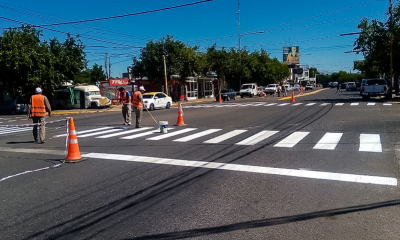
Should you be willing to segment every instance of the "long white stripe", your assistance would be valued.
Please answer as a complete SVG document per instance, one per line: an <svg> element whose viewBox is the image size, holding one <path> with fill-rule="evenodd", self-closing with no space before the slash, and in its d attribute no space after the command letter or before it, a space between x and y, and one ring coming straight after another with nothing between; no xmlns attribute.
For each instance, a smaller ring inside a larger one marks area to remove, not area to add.
<svg viewBox="0 0 400 240"><path fill-rule="evenodd" d="M198 128L186 128L184 129L170 133L168 133L158 136L146 139L147 140L159 140L174 136L184 133L191 131L193 131L197 129Z"/></svg>
<svg viewBox="0 0 400 240"><path fill-rule="evenodd" d="M335 149L343 134L344 133L326 133L320 140L313 148L314 149L335 150L333 149Z"/></svg>
<svg viewBox="0 0 400 240"><path fill-rule="evenodd" d="M258 133L248 138L247 138L240 142L236 143L236 145L254 145L270 137L279 132L280 131L262 131Z"/></svg>
<svg viewBox="0 0 400 240"><path fill-rule="evenodd" d="M219 143L233 137L238 135L247 131L248 130L234 130L232 131L217 137L211 139L203 142L204 143Z"/></svg>
<svg viewBox="0 0 400 240"><path fill-rule="evenodd" d="M367 103L367 105L372 106L373 106L377 103Z"/></svg>
<svg viewBox="0 0 400 240"><path fill-rule="evenodd" d="M270 106L278 104L276 103L272 103L264 105L265 106Z"/></svg>
<svg viewBox="0 0 400 240"><path fill-rule="evenodd" d="M326 106L330 103L323 103L319 106Z"/></svg>
<svg viewBox="0 0 400 240"><path fill-rule="evenodd" d="M210 129L194 134L178 139L172 141L181 142L186 142L194 139L199 138L203 136L205 136L209 134L211 134L218 131L223 130L221 129Z"/></svg>
<svg viewBox="0 0 400 240"><path fill-rule="evenodd" d="M382 147L379 134L360 134L360 144L359 151L370 152L382 152Z"/></svg>
<svg viewBox="0 0 400 240"><path fill-rule="evenodd" d="M311 132L295 132L290 135L275 145L273 146L276 147L286 147L290 148L294 146Z"/></svg>
<svg viewBox="0 0 400 240"><path fill-rule="evenodd" d="M82 131L77 131L77 133L81 134L93 132L102 130L107 129L113 128L111 127L102 127L104 128L99 128L86 130ZM68 135L66 134L59 134L61 135L57 135L53 136L53 138L62 137L64 137Z"/></svg>
<svg viewBox="0 0 400 240"><path fill-rule="evenodd" d="M119 138L121 139L133 139L141 137L150 135L158 133L160 133L160 130L154 130L152 131L145 132L143 133L136 134L129 136ZM172 128L168 128L168 130L174 129Z"/></svg>
<svg viewBox="0 0 400 240"><path fill-rule="evenodd" d="M151 127L144 127L142 128L137 128L130 130L116 133L100 136L95 138L107 138L123 135L132 133L146 130L153 128Z"/></svg>
<svg viewBox="0 0 400 240"><path fill-rule="evenodd" d="M277 105L278 106L284 106L289 104L291 103L284 103Z"/></svg>
<svg viewBox="0 0 400 240"><path fill-rule="evenodd" d="M344 103L336 103L335 106L340 106L344 105Z"/></svg>
<svg viewBox="0 0 400 240"><path fill-rule="evenodd" d="M354 106L356 106L360 104L358 103L352 103L349 105Z"/></svg>
<svg viewBox="0 0 400 240"><path fill-rule="evenodd" d="M304 103L296 103L291 106L297 106L302 104Z"/></svg>
<svg viewBox="0 0 400 240"><path fill-rule="evenodd" d="M315 103L310 103L308 104L304 105L306 106L311 106L317 104Z"/></svg>
<svg viewBox="0 0 400 240"><path fill-rule="evenodd" d="M384 106L391 106L393 104L389 103L383 103Z"/></svg>
<svg viewBox="0 0 400 240"><path fill-rule="evenodd" d="M122 131L124 129L109 129L111 130L107 130L99 132L90 133L82 135L81 136L78 132L78 136L79 138L92 136L99 135L107 133L109 133L118 131Z"/></svg>
<svg viewBox="0 0 400 240"><path fill-rule="evenodd" d="M382 185L397 186L397 179L395 178L374 176L350 174L345 174L329 172L325 172L302 170L266 167L246 165L223 163L199 161L181 160L162 158L140 156L136 156L116 154L89 153L87 154L83 154L82 157L91 158L111 160L136 162L145 163L169 165L178 166L191 167L213 169L233 171L254 173L275 175L306 178L313 179L319 179L335 181Z"/></svg>

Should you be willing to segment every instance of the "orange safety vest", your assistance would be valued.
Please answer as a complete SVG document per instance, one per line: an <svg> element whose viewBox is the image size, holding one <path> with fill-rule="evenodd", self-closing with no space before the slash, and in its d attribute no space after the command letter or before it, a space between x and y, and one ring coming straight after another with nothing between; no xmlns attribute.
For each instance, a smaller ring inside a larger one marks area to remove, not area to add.
<svg viewBox="0 0 400 240"><path fill-rule="evenodd" d="M142 101L139 100L138 95L142 93L139 91L135 91L137 92L134 92L132 100L133 106L134 107L139 108L143 108L143 104Z"/></svg>
<svg viewBox="0 0 400 240"><path fill-rule="evenodd" d="M44 95L38 94L31 96L31 116L36 117L42 117L46 116L46 110L44 102Z"/></svg>
<svg viewBox="0 0 400 240"><path fill-rule="evenodd" d="M126 96L127 94L126 90L122 96L121 94L121 102L124 104L130 104L129 97Z"/></svg>

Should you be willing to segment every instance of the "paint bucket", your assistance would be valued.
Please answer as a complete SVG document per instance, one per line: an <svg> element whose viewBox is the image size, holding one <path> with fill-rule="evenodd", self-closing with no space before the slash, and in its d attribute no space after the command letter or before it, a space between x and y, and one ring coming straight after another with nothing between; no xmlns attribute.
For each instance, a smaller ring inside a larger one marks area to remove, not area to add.
<svg viewBox="0 0 400 240"><path fill-rule="evenodd" d="M160 133L168 133L168 121L159 121L160 131Z"/></svg>

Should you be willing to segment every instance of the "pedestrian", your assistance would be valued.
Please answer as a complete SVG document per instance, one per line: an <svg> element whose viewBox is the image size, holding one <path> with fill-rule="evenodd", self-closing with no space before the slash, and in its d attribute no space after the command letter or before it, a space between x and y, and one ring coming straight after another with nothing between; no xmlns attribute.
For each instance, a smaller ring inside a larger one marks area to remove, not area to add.
<svg viewBox="0 0 400 240"><path fill-rule="evenodd" d="M124 120L123 126L124 125L131 125L132 106L131 101L131 96L130 92L127 91L122 87L119 88L120 94L120 103L122 103L122 113Z"/></svg>
<svg viewBox="0 0 400 240"><path fill-rule="evenodd" d="M45 120L46 112L48 112L50 118L51 116L51 107L49 102L46 96L42 95L42 90L39 86L35 90L36 94L31 96L30 100L30 104L28 108L28 119L32 119L34 124L33 128L33 132L34 142L37 143L41 144L45 143ZM38 126L39 128L39 138L38 135Z"/></svg>
<svg viewBox="0 0 400 240"><path fill-rule="evenodd" d="M337 94L340 89L340 85L341 84L337 83L337 90L336 92ZM341 94L341 91L340 92Z"/></svg>
<svg viewBox="0 0 400 240"><path fill-rule="evenodd" d="M134 113L135 111L136 119L136 128L140 128L141 127L140 125L143 113L143 93L145 92L145 88L142 86L140 86L138 91L134 92L132 99L133 109Z"/></svg>
<svg viewBox="0 0 400 240"><path fill-rule="evenodd" d="M279 85L278 84L277 91L278 97L280 97L281 90L281 86Z"/></svg>
<svg viewBox="0 0 400 240"><path fill-rule="evenodd" d="M282 85L282 93L283 97L286 97L287 95L286 89L285 85Z"/></svg>

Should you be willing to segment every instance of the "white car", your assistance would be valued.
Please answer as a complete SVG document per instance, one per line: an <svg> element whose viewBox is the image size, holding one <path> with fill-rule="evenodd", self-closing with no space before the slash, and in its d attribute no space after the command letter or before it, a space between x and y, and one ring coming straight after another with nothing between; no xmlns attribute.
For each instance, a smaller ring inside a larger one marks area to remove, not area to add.
<svg viewBox="0 0 400 240"><path fill-rule="evenodd" d="M312 84L307 84L305 88L305 90L313 90L314 88Z"/></svg>
<svg viewBox="0 0 400 240"><path fill-rule="evenodd" d="M159 109L164 108L168 109L171 107L172 103L172 98L165 94L166 93L158 92L151 92L147 93L144 93L143 96L143 100L146 108L151 111L155 109Z"/></svg>

